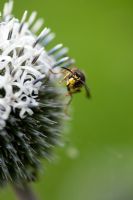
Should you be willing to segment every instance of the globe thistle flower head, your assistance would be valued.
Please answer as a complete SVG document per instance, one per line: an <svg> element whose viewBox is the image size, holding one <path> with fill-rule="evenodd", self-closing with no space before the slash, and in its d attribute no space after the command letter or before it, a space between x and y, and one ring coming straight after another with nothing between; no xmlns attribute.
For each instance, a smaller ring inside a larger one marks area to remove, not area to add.
<svg viewBox="0 0 133 200"><path fill-rule="evenodd" d="M12 14L13 1L10 1L5 3L0 24L0 182L2 185L9 182L16 183L31 181L36 179L38 171L40 167L40 158L47 158L55 145L57 145L62 131L63 120L65 115L64 110L65 105L64 96L64 90L58 84L61 74L60 72L61 66L68 66L74 62L67 55L67 48L64 48L62 44L57 45L47 52L46 47L54 37L49 28L44 28L37 37L35 32L38 32L42 25L42 20L40 19L36 21L36 12L33 12L28 18L28 13L26 10L24 13L21 20L16 19ZM51 69L57 67L58 75L51 73Z"/></svg>

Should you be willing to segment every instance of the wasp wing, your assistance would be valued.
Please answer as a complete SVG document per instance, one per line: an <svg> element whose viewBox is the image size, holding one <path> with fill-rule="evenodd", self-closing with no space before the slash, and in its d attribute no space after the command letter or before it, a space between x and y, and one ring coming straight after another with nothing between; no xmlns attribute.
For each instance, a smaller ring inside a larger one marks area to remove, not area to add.
<svg viewBox="0 0 133 200"><path fill-rule="evenodd" d="M84 84L85 89L87 97L90 98L91 98L91 95L90 90L86 84Z"/></svg>
<svg viewBox="0 0 133 200"><path fill-rule="evenodd" d="M81 82L84 86L86 92L86 96L89 98L91 98L91 95L90 90L84 81L81 81Z"/></svg>

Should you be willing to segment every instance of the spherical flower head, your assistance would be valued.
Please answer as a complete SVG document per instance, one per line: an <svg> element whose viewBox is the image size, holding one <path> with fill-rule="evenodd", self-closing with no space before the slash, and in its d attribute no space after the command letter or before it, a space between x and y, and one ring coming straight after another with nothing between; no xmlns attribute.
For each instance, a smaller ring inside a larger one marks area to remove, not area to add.
<svg viewBox="0 0 133 200"><path fill-rule="evenodd" d="M54 146L58 144L59 139L62 132L63 122L65 115L64 110L65 106L64 89L59 86L58 82L62 75L61 70L61 66L69 66L73 61L67 56L67 48L63 48L62 44L57 45L48 51L46 50L46 46L52 41L54 34L50 32L50 29L46 28L43 29L37 37L35 32L38 32L42 25L42 19L36 20L36 12L34 12L28 17L27 11L25 11L20 21L11 14L13 5L13 1L10 1L5 3L0 24L0 182L2 185L9 182L16 183L31 181L36 179L40 165L40 158L48 158L50 153ZM55 68L57 73L52 73Z"/></svg>

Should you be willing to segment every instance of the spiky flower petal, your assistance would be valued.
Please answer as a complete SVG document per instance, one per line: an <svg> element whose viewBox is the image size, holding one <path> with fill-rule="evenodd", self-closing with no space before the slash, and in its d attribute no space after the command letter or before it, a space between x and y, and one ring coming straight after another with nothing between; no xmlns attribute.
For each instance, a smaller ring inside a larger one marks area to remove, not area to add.
<svg viewBox="0 0 133 200"><path fill-rule="evenodd" d="M10 1L5 3L0 24L0 180L1 184L10 182L20 183L24 181L30 181L35 180L40 166L40 158L47 158L53 147L58 143L59 137L62 131L62 126L64 115L64 90L57 85L61 72L58 75L54 75L49 71L59 66L58 72L60 72L60 67L70 65L73 61L67 55L67 48L63 48L63 44L59 44L47 52L45 46L53 39L54 35L49 28L44 28L38 36L34 34L38 32L42 25L42 19L35 21L36 16L36 12L34 12L28 17L27 11L25 11L20 21L11 14L13 5L13 1Z"/></svg>

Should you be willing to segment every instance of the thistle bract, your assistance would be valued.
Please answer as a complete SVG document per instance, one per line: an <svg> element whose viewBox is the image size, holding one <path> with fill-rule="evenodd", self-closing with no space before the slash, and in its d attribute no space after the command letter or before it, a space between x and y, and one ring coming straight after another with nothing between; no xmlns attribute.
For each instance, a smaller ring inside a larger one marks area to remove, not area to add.
<svg viewBox="0 0 133 200"><path fill-rule="evenodd" d="M36 12L34 12L30 15L25 11L20 21L11 14L13 5L13 1L10 1L5 4L1 17L0 28L0 182L2 185L8 182L19 183L35 180L37 176L38 170L40 167L40 158L47 158L55 145L58 144L59 138L62 132L62 127L64 116L64 109L65 105L64 100L64 91L58 84L59 78L61 75L60 70L62 66L69 66L73 62L67 55L67 48L64 48L60 43L48 51L46 50L46 46L53 40L54 35L49 28L44 28L37 37L35 32L38 32L42 25L42 19L36 20ZM54 67L58 67L58 74L53 74L50 72Z"/></svg>

